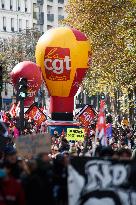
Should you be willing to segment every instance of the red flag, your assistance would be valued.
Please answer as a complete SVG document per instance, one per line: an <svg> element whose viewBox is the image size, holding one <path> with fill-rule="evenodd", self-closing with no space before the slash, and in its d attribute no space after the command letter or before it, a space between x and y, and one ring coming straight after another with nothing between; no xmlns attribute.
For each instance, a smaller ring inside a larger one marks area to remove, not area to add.
<svg viewBox="0 0 136 205"><path fill-rule="evenodd" d="M9 112L12 118L13 117L16 115L16 105L17 104L13 103L9 111Z"/></svg>
<svg viewBox="0 0 136 205"><path fill-rule="evenodd" d="M46 116L45 115L36 105L32 105L27 111L25 114L26 114L32 119L33 119L38 126L42 124L41 123L45 121L46 120Z"/></svg>
<svg viewBox="0 0 136 205"><path fill-rule="evenodd" d="M16 116L19 116L20 110L20 101L19 101L16 107L15 112L16 112Z"/></svg>
<svg viewBox="0 0 136 205"><path fill-rule="evenodd" d="M89 127L96 116L96 113L92 107L88 105L86 105L77 115L77 117L81 123L87 133L89 131Z"/></svg>
<svg viewBox="0 0 136 205"><path fill-rule="evenodd" d="M101 100L100 104L100 108L98 116L98 119L96 127L95 143L96 146L96 141L98 137L101 141L101 145L103 145L107 146L107 142L106 129L106 124L105 109L105 101L103 100Z"/></svg>
<svg viewBox="0 0 136 205"><path fill-rule="evenodd" d="M7 115L6 114L5 112L2 117L3 118L3 122L8 122L9 120Z"/></svg>

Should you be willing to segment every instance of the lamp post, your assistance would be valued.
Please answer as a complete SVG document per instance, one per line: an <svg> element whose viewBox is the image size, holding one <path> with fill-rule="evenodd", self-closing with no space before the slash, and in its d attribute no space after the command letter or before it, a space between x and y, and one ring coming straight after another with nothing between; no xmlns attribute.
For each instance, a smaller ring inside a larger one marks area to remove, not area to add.
<svg viewBox="0 0 136 205"><path fill-rule="evenodd" d="M24 99L26 98L27 94L27 79L25 78L20 78L18 82L18 93L19 97L18 95L20 102L20 131L22 135L24 128Z"/></svg>

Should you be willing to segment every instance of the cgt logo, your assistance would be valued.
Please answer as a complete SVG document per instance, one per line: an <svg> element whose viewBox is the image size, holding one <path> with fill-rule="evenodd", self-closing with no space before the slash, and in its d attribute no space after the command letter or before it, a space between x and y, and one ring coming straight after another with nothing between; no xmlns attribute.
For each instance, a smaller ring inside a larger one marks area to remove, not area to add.
<svg viewBox="0 0 136 205"><path fill-rule="evenodd" d="M44 60L45 71L47 79L55 81L65 81L70 79L71 63L70 55L70 51L69 48L51 47L47 47L45 51L45 55Z"/></svg>

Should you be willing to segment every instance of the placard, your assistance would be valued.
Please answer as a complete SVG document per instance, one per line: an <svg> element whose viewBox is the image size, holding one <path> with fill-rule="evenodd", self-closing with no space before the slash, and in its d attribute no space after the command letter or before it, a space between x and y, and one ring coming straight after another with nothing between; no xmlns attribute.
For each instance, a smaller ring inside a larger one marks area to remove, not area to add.
<svg viewBox="0 0 136 205"><path fill-rule="evenodd" d="M50 152L51 144L51 138L49 134L47 133L43 134L29 135L27 135L21 136L15 141L17 150L19 155L24 156L31 155L35 155L42 152L46 152L48 153Z"/></svg>
<svg viewBox="0 0 136 205"><path fill-rule="evenodd" d="M136 205L136 182L135 178L136 168L135 161L121 161L96 159L84 157L73 157L71 160L71 165L68 166L68 191L69 205L126 205Z"/></svg>
<svg viewBox="0 0 136 205"><path fill-rule="evenodd" d="M82 141L83 143L84 139L84 134L85 136L84 131L84 129L72 128L67 128L67 140L70 141Z"/></svg>

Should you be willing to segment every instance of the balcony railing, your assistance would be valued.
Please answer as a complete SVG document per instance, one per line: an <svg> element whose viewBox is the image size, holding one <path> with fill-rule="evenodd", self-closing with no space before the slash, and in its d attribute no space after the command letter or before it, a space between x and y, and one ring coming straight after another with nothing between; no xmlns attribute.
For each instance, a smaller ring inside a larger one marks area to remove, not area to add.
<svg viewBox="0 0 136 205"><path fill-rule="evenodd" d="M55 21L54 20L54 14L47 14L47 20L51 22Z"/></svg>

